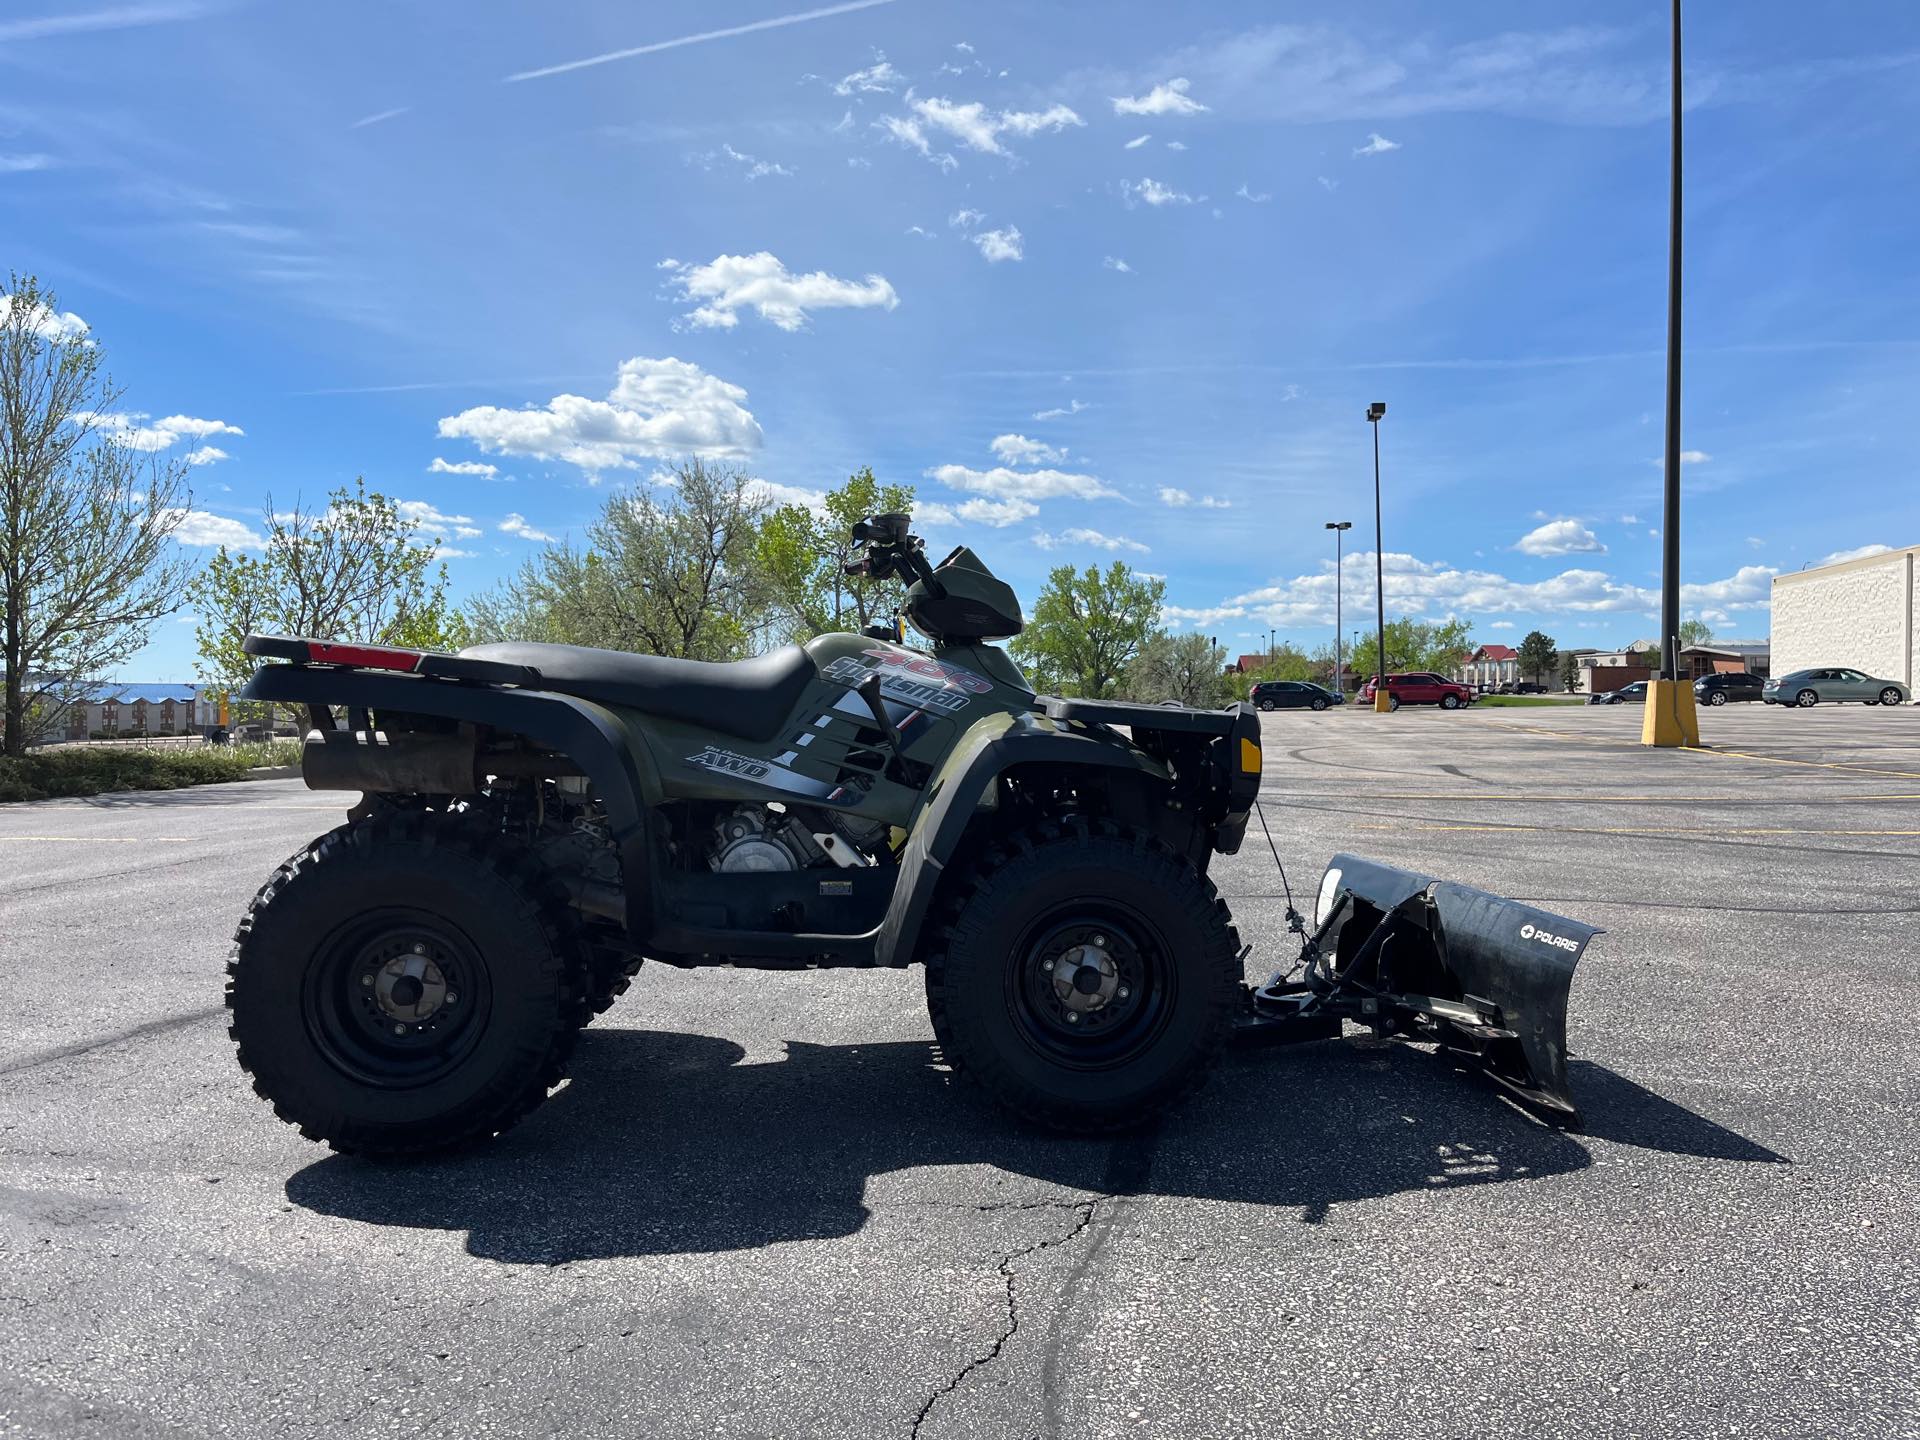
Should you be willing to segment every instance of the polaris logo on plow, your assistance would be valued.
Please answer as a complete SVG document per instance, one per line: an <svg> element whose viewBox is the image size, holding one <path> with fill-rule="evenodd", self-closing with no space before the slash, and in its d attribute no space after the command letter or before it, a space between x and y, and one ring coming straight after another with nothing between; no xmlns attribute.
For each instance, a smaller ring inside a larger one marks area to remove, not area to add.
<svg viewBox="0 0 1920 1440"><path fill-rule="evenodd" d="M1538 929L1530 922L1522 926L1519 932L1520 938L1535 940L1539 943L1572 952L1579 950L1579 942L1568 938L1554 935L1546 931Z"/></svg>

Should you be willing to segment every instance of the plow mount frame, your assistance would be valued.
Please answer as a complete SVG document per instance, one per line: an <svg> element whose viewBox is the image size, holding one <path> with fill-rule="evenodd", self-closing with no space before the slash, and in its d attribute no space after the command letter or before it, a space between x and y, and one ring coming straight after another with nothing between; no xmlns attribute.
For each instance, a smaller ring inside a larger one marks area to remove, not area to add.
<svg viewBox="0 0 1920 1440"><path fill-rule="evenodd" d="M1302 940L1298 961L1259 987L1245 987L1234 1038L1243 1045L1277 1045L1340 1038L1347 1020L1369 1028L1377 1038L1395 1037L1436 1044L1444 1055L1471 1063L1516 1101L1552 1123L1576 1130L1582 1121L1567 1084L1565 1027L1572 972L1599 928L1463 885L1341 853L1329 863L1316 900L1312 931L1289 911Z"/></svg>

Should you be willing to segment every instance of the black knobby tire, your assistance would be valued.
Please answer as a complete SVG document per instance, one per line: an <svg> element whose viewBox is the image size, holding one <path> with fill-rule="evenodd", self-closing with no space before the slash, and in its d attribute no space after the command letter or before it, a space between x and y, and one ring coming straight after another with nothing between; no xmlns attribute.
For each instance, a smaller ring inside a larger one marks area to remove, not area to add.
<svg viewBox="0 0 1920 1440"><path fill-rule="evenodd" d="M930 1016L945 1061L1021 1117L1073 1134L1110 1132L1140 1125L1199 1087L1227 1040L1241 980L1238 939L1225 904L1203 874L1156 840L1109 825L1047 827L988 851L962 883L931 946L925 974ZM1110 997L1080 990L1064 967L1083 969L1075 954L1112 964ZM1101 1006L1068 1025L1068 1006L1094 1002ZM1053 982L1058 967L1067 999Z"/></svg>
<svg viewBox="0 0 1920 1440"><path fill-rule="evenodd" d="M240 1064L282 1119L338 1150L390 1157L455 1149L506 1129L540 1103L561 1078L575 1037L588 1018L588 952L560 889L532 856L494 837L429 814L358 821L324 835L280 866L255 898L236 930L226 994ZM397 1019L393 1008L410 1006L425 1018ZM410 964L425 976L407 988Z"/></svg>

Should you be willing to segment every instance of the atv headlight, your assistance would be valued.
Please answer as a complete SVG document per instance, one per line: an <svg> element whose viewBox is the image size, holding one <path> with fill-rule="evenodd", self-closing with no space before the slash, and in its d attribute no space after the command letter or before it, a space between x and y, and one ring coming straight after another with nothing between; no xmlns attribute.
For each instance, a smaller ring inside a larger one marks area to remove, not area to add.
<svg viewBox="0 0 1920 1440"><path fill-rule="evenodd" d="M1323 924L1330 911L1339 892L1343 872L1337 867L1332 867L1326 871L1316 899L1314 915L1314 923L1316 930Z"/></svg>

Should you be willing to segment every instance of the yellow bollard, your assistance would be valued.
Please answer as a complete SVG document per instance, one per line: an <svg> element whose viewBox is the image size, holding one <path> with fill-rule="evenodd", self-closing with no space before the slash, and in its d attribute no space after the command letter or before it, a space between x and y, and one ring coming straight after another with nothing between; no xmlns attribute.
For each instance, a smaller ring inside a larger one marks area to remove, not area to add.
<svg viewBox="0 0 1920 1440"><path fill-rule="evenodd" d="M1373 707L1376 713L1387 713L1391 710L1390 694L1385 686L1377 686L1374 698Z"/></svg>
<svg viewBox="0 0 1920 1440"><path fill-rule="evenodd" d="M1700 746L1700 737L1695 699L1690 682L1674 680L1654 679L1649 681L1643 720L1642 745L1671 748Z"/></svg>

